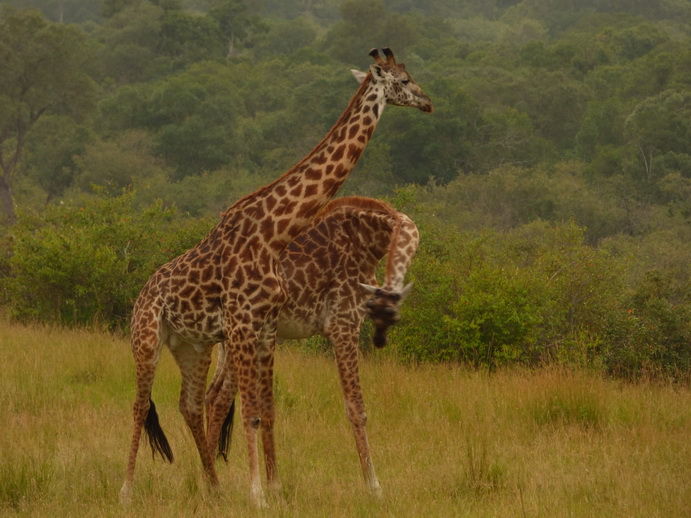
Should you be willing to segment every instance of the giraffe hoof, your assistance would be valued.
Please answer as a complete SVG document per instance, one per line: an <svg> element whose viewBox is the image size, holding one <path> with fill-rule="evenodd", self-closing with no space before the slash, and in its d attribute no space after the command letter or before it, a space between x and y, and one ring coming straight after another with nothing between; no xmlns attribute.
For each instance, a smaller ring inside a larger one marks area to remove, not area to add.
<svg viewBox="0 0 691 518"><path fill-rule="evenodd" d="M282 490L282 485L280 481L281 480L273 480L268 482L268 486L267 486L269 491L274 494L280 494Z"/></svg>
<svg viewBox="0 0 691 518"><path fill-rule="evenodd" d="M257 494L253 492L251 496L251 500L254 507L258 509L268 509L269 507L268 503L263 492Z"/></svg>
<svg viewBox="0 0 691 518"><path fill-rule="evenodd" d="M382 489L379 483L375 482L374 484L370 485L369 490L370 494L377 500L381 499L383 494Z"/></svg>
<svg viewBox="0 0 691 518"><path fill-rule="evenodd" d="M125 507L130 505L132 500L131 493L131 485L125 482L121 488L119 496L120 504Z"/></svg>

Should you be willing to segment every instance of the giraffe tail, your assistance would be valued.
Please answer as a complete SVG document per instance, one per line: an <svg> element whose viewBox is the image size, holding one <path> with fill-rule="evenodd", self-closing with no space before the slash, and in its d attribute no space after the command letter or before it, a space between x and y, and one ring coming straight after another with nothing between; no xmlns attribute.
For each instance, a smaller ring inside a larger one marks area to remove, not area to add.
<svg viewBox="0 0 691 518"><path fill-rule="evenodd" d="M222 426L218 442L218 456L223 458L226 463L228 460L227 456L231 441L233 428L235 408L235 401L234 399Z"/></svg>
<svg viewBox="0 0 691 518"><path fill-rule="evenodd" d="M154 458L157 453L166 461L173 463L173 454L168 441L160 425L158 415L153 401L150 398L150 407L146 417L144 428L150 444Z"/></svg>

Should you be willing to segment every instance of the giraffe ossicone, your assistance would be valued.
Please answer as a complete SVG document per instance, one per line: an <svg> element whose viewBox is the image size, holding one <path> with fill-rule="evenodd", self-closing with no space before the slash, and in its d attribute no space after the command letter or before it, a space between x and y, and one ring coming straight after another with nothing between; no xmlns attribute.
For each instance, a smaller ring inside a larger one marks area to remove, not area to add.
<svg viewBox="0 0 691 518"><path fill-rule="evenodd" d="M248 449L251 499L256 506L263 506L265 502L259 467L258 437L261 432L268 483L273 487L278 486L273 433L275 414L273 391L273 355L278 316L286 297L279 269L279 257L288 245L307 227L343 184L364 150L387 104L417 108L424 112L432 112L432 103L410 76L402 64L397 64L390 50L384 49L385 61L375 49L369 53L375 60L345 111L320 143L298 164L271 183L240 199L224 212L220 221L199 244L159 268L148 280L135 303L131 324L131 344L135 362L136 392L133 408L133 429L125 480L121 490L121 499L126 502L131 494L137 454L143 429L157 437L158 444L167 445L165 437L148 416L155 412L150 403L155 370L163 347L167 345L180 369L182 380L179 408L193 436L207 477L211 484L219 484L212 453L208 448L203 417L206 378L214 344L225 340L229 345L229 357L233 362L242 403L242 418Z"/></svg>

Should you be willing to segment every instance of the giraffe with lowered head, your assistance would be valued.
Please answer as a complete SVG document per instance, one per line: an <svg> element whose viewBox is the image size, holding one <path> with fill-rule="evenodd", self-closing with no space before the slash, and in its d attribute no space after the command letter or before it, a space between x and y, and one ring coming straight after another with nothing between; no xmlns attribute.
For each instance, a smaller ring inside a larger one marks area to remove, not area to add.
<svg viewBox="0 0 691 518"><path fill-rule="evenodd" d="M331 201L310 226L292 242L281 256L280 271L287 293L287 299L279 315L277 339L302 339L318 334L328 338L333 346L348 418L354 432L356 447L366 484L373 493L379 495L381 490L373 465L365 427L367 419L358 370L360 328L366 315L372 319L375 327L374 345L381 348L386 344L386 329L400 319L399 307L412 285L404 285L404 278L415 253L419 240L419 234L412 220L386 203L368 198L346 197ZM232 424L237 383L232 360L226 353L226 346L222 342L219 346L218 362L214 377L207 393L208 447L213 450L218 439L219 454L226 458ZM378 288L375 271L383 256L387 255L384 284ZM273 457L274 452L264 452Z"/></svg>
<svg viewBox="0 0 691 518"><path fill-rule="evenodd" d="M212 485L219 485L212 453L208 447L202 419L206 384L197 382L208 372L214 343L227 341L236 374L242 405L242 420L248 447L251 501L257 506L265 506L259 466L258 437L260 428L265 451L273 451L273 427L275 416L273 397L273 348L278 315L286 297L278 267L280 254L307 227L343 184L366 146L387 104L414 107L432 113L432 103L409 75L403 64L397 63L390 49L383 49L386 60L374 48L369 54L376 60L367 73L354 73L361 85L340 118L319 144L295 166L270 184L242 198L223 213L221 220L199 244L161 267L148 280L135 303L131 324L131 344L135 362L136 392L133 408L134 424L125 480L120 492L122 501L127 502L131 496L137 454L143 428L153 429L156 415L150 399L155 371L164 344L168 346L182 372L179 408L194 438L207 477ZM280 486L274 462L266 462L267 478L270 487ZM150 435L151 445L172 460L168 444Z"/></svg>

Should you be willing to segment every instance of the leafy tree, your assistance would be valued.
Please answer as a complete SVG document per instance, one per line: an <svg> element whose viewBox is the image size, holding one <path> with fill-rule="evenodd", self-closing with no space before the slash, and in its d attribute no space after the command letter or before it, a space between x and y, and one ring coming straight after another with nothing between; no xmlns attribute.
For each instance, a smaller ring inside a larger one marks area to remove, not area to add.
<svg viewBox="0 0 691 518"><path fill-rule="evenodd" d="M144 84L123 85L109 95L105 95L100 100L96 120L96 125L100 130L100 134L106 138L115 136L120 132L135 128L145 128L149 119L149 99L151 92L151 84L143 83Z"/></svg>
<svg viewBox="0 0 691 518"><path fill-rule="evenodd" d="M525 96L523 100L516 100L516 105L520 110L522 102L527 105L524 109L532 120L538 135L553 142L562 149L567 149L572 146L574 137L580 125L581 119L585 111L586 100L588 94L582 85L561 72L552 73L540 71L530 75L526 82L528 89L521 93Z"/></svg>
<svg viewBox="0 0 691 518"><path fill-rule="evenodd" d="M78 116L88 111L92 106L95 85L88 74L89 44L85 36L77 29L48 22L36 11L21 12L4 6L0 12L0 113L0 202L4 217L11 222L17 221L12 191L12 186L19 169L29 133L41 117L53 111Z"/></svg>
<svg viewBox="0 0 691 518"><path fill-rule="evenodd" d="M223 57L223 39L218 19L208 15L183 11L175 2L156 2L138 1L118 9L96 32L97 38L103 42L102 57L106 74L114 79L120 84L151 80L181 69L197 61L217 59Z"/></svg>
<svg viewBox="0 0 691 518"><path fill-rule="evenodd" d="M390 148L392 169L400 181L405 183L416 182L424 185L431 177L443 182L451 180L461 171L474 170L477 166L477 157L473 148L479 139L478 131L482 118L477 100L467 93L457 88L452 80L442 79L433 83L427 89L435 102L435 116L430 118L421 118L404 111L391 111L383 120L381 134L386 134L384 137ZM431 139L423 135L435 135Z"/></svg>
<svg viewBox="0 0 691 518"><path fill-rule="evenodd" d="M74 158L76 170L73 181L76 187L83 192L90 192L94 191L115 196L129 188L144 189L148 183L166 175L161 165L161 160L156 158L152 150L154 146L151 135L141 130L131 130L119 134L116 138L109 140L97 139L84 149L84 151Z"/></svg>
<svg viewBox="0 0 691 518"><path fill-rule="evenodd" d="M102 12L106 18L114 17L113 16L119 13L128 7L142 3L142 0L103 0Z"/></svg>
<svg viewBox="0 0 691 518"><path fill-rule="evenodd" d="M627 118L625 125L625 131L629 141L639 153L640 159L638 170L643 170L643 178L648 184L665 173L664 169L658 167L658 157L671 154L691 156L691 93L684 91L668 90L656 96L649 98L638 104ZM684 163L683 158L674 156L672 161ZM691 171L684 171L686 175L691 175Z"/></svg>
<svg viewBox="0 0 691 518"><path fill-rule="evenodd" d="M385 17L386 13L386 8L383 0L366 1L360 0L344 0L340 6L341 17L345 22L357 27L364 32L370 34L378 29L378 21Z"/></svg>
<svg viewBox="0 0 691 518"><path fill-rule="evenodd" d="M384 0L344 0L340 6L340 10L342 21L331 26L325 37L325 43L331 55L346 63L359 63L362 55L368 48L391 46L399 55L418 39L416 25L410 17L388 12Z"/></svg>
<svg viewBox="0 0 691 518"><path fill-rule="evenodd" d="M78 123L69 116L48 114L38 121L32 132L27 136L27 152L23 164L23 169L28 177L35 181L46 193L47 201L51 201L62 194L73 185L75 178L78 173L78 157L84 153L94 138L94 134L89 128Z"/></svg>
<svg viewBox="0 0 691 518"><path fill-rule="evenodd" d="M279 54L286 55L292 55L311 44L316 40L318 32L316 27L307 19L302 17L286 21L278 21L268 22L266 26L266 32L257 42L255 55L261 56L265 55L267 56Z"/></svg>
<svg viewBox="0 0 691 518"><path fill-rule="evenodd" d="M218 57L222 55L221 51L222 47L218 22L209 16L194 15L175 10L176 11L168 11L161 21L161 27L160 40L158 46L159 51L172 59L173 69L178 69L196 61Z"/></svg>
<svg viewBox="0 0 691 518"><path fill-rule="evenodd" d="M116 137L119 132L135 129L147 131L153 144L152 154L164 159L174 178L179 179L187 175L213 170L227 164L243 154L236 130L238 118L245 113L244 106L239 97L238 88L244 81L241 75L236 74L232 66L208 61L195 64L176 76L140 85L128 85L119 89L110 97L103 100L100 107L99 121L109 139Z"/></svg>
<svg viewBox="0 0 691 518"><path fill-rule="evenodd" d="M181 178L189 174L197 174L203 171L211 171L229 163L238 149L239 143L235 138L234 124L239 114L241 105L233 88L232 72L222 65L209 62L194 65L181 75L153 85L148 108L147 126L156 132L156 152L175 168L175 177Z"/></svg>
<svg viewBox="0 0 691 518"><path fill-rule="evenodd" d="M513 23L507 24L501 32L500 39L502 42L514 45L523 45L532 42L546 40L548 35L548 30L540 21L529 18L525 18Z"/></svg>
<svg viewBox="0 0 691 518"><path fill-rule="evenodd" d="M612 44L616 49L618 54L625 59L630 60L639 58L650 52L659 45L668 40L668 37L659 29L654 25L650 23L644 23L615 32L611 35Z"/></svg>
<svg viewBox="0 0 691 518"><path fill-rule="evenodd" d="M247 0L248 6L255 12L260 10L273 16L290 20L301 16L305 16L318 20L323 26L338 20L340 0Z"/></svg>
<svg viewBox="0 0 691 518"><path fill-rule="evenodd" d="M32 8L40 10L47 19L60 24L69 23L99 22L102 21L102 8L99 2L94 2L91 0L7 0L2 3L20 9Z"/></svg>
<svg viewBox="0 0 691 518"><path fill-rule="evenodd" d="M262 20L249 9L245 1L241 0L209 0L209 16L217 22L219 27L220 33L225 40L227 46L226 57L232 57L238 55L241 46L251 46L251 40L255 33L260 33L265 32L266 27Z"/></svg>
<svg viewBox="0 0 691 518"><path fill-rule="evenodd" d="M624 107L621 99L615 97L602 101L588 101L587 109L580 128L576 136L576 147L582 157L586 160L592 160L598 149L607 146L620 146L624 144Z"/></svg>

